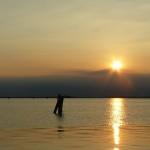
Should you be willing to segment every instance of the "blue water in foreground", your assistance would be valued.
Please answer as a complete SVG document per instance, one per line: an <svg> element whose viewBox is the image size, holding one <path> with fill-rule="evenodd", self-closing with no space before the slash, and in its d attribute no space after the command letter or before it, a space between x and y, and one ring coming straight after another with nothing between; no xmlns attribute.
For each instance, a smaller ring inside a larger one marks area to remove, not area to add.
<svg viewBox="0 0 150 150"><path fill-rule="evenodd" d="M74 149L81 150L150 150L150 99L117 99L65 99L64 104L64 116L60 118L56 116L52 113L57 99L0 99L0 149L5 150L72 150Z"/></svg>

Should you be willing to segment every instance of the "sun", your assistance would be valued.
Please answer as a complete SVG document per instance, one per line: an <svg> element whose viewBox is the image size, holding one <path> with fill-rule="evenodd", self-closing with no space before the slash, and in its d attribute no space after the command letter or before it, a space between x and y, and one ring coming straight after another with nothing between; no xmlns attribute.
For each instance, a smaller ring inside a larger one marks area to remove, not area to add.
<svg viewBox="0 0 150 150"><path fill-rule="evenodd" d="M123 65L121 61L120 60L116 60L112 62L112 69L115 71L120 71L122 69Z"/></svg>

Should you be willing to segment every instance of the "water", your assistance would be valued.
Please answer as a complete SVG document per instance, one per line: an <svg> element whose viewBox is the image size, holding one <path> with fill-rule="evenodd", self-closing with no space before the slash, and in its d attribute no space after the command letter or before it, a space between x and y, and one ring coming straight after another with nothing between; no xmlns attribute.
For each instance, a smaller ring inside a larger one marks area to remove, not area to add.
<svg viewBox="0 0 150 150"><path fill-rule="evenodd" d="M150 99L65 99L64 106L64 116L60 118L52 114L52 112L56 102L56 99L2 99L0 101L0 149L5 150L16 150L20 149L25 150L71 150L75 149L82 150L101 150L150 150Z"/></svg>

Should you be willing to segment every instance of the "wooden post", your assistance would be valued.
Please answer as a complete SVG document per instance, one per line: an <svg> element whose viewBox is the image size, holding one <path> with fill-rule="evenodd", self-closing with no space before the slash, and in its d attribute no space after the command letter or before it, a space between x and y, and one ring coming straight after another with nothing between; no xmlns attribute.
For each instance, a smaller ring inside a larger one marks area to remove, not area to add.
<svg viewBox="0 0 150 150"><path fill-rule="evenodd" d="M58 111L58 114L61 118L63 110L63 105L64 97L59 94L58 94L57 98L57 102L53 113L56 114L57 114Z"/></svg>
<svg viewBox="0 0 150 150"><path fill-rule="evenodd" d="M61 116L62 116L63 109L63 105L64 97L62 95L59 102L58 115Z"/></svg>

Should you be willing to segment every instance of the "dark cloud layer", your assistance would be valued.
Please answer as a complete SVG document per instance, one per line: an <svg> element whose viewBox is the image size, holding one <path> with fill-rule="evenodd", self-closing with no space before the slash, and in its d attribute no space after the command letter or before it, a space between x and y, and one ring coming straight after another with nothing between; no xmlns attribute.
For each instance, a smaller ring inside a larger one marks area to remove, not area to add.
<svg viewBox="0 0 150 150"><path fill-rule="evenodd" d="M120 74L106 70L101 70L103 71L87 72L77 72L72 75L61 76L54 76L34 78L13 78L1 79L0 82L0 97L53 97L57 95L57 93L61 93L68 96L77 97L150 97L150 75L136 74L128 73L124 73Z"/></svg>

